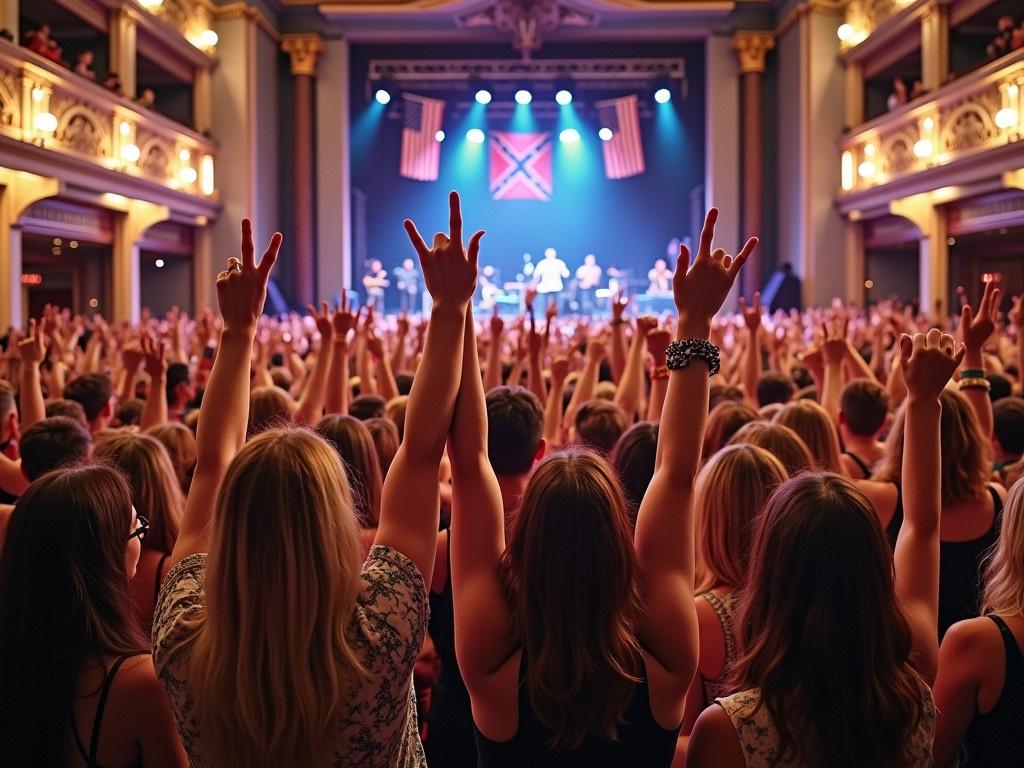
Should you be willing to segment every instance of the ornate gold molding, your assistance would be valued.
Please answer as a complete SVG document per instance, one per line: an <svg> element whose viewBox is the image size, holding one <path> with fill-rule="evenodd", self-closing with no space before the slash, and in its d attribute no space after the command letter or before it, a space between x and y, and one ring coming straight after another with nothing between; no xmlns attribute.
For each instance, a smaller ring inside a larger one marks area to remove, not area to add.
<svg viewBox="0 0 1024 768"><path fill-rule="evenodd" d="M238 1L215 7L214 15L218 19L245 18L253 23L265 33L276 43L281 41L282 37L280 33L268 19L258 10L250 7L243 1Z"/></svg>
<svg viewBox="0 0 1024 768"><path fill-rule="evenodd" d="M290 34L282 37L282 50L290 55L291 75L300 75L315 76L316 70L317 57L324 47L321 38L315 34Z"/></svg>
<svg viewBox="0 0 1024 768"><path fill-rule="evenodd" d="M732 37L732 49L737 52L740 64L740 74L753 73L763 73L765 69L765 58L768 51L775 47L774 34L770 31L737 31Z"/></svg>

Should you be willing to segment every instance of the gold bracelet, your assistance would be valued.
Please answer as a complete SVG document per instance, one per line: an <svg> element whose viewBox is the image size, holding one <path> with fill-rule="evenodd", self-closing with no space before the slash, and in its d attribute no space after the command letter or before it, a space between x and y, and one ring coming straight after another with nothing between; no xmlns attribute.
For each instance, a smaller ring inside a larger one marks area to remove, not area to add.
<svg viewBox="0 0 1024 768"><path fill-rule="evenodd" d="M985 389L987 391L991 391L991 383L986 378L978 377L972 377L968 378L961 378L959 382L959 389L961 390L973 388Z"/></svg>

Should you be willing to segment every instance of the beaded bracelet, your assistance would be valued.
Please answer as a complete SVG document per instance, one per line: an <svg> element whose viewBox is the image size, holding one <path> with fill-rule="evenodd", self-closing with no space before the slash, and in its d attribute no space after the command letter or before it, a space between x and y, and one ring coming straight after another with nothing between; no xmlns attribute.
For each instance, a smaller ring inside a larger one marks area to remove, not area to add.
<svg viewBox="0 0 1024 768"><path fill-rule="evenodd" d="M720 371L720 351L718 347L712 344L706 339L695 338L675 341L668 348L666 352L666 364L669 371L678 370L686 367L695 360L701 360L707 364L709 371L709 378L713 377Z"/></svg>
<svg viewBox="0 0 1024 768"><path fill-rule="evenodd" d="M960 379L985 378L985 371L982 369L963 369L960 373Z"/></svg>
<svg viewBox="0 0 1024 768"><path fill-rule="evenodd" d="M968 378L964 378L962 377L959 382L959 389L961 390L973 388L984 389L987 391L991 391L991 383L985 378L974 377Z"/></svg>

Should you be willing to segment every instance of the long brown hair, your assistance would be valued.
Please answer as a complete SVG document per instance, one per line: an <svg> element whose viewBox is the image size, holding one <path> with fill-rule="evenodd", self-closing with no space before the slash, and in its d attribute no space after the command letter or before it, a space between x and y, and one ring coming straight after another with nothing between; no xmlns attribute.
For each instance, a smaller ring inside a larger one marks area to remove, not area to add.
<svg viewBox="0 0 1024 768"><path fill-rule="evenodd" d="M641 649L636 634L641 608L638 571L626 503L621 487L611 467L593 451L576 448L549 458L536 468L529 482L501 564L513 610L513 623L527 659L525 687L534 716L551 732L550 747L577 747L588 737L614 740L642 667Z"/></svg>
<svg viewBox="0 0 1024 768"><path fill-rule="evenodd" d="M978 499L984 493L989 477L990 466L986 446L990 445L989 439L983 435L971 405L961 393L947 388L940 395L941 412L940 427L941 451L941 496L943 508ZM885 445L885 454L877 466L872 479L887 482L900 482L905 438L905 403L897 413Z"/></svg>
<svg viewBox="0 0 1024 768"><path fill-rule="evenodd" d="M103 662L103 657L133 654L149 648L134 614L126 562L126 545L132 524L131 491L119 472L103 465L58 469L37 479L19 499L11 516L0 561L0 741L5 765L64 765L69 714L72 710L80 674L84 664Z"/></svg>
<svg viewBox="0 0 1024 768"><path fill-rule="evenodd" d="M805 443L815 461L816 468L823 471L842 473L839 436L834 423L822 406L813 400L799 399L786 404L774 418L774 423L791 428Z"/></svg>
<svg viewBox="0 0 1024 768"><path fill-rule="evenodd" d="M760 416L756 410L746 403L729 400L725 400L714 407L709 414L705 431L702 455L706 461L727 444L734 434L747 424L759 420Z"/></svg>
<svg viewBox="0 0 1024 768"><path fill-rule="evenodd" d="M184 510L184 496L178 483L171 460L165 448L156 438L146 435L121 431L103 434L97 441L93 453L95 460L112 464L123 473L131 488L133 503L137 511L148 519L150 527L143 544L146 548L169 554L172 550L178 535L181 518Z"/></svg>
<svg viewBox="0 0 1024 768"><path fill-rule="evenodd" d="M729 441L727 445L738 445L743 444L756 446L766 450L779 459L790 478L806 471L813 471L814 459L805 442L790 428L780 424L758 421L745 424Z"/></svg>
<svg viewBox="0 0 1024 768"><path fill-rule="evenodd" d="M147 429L144 433L157 439L166 449L170 458L183 493L187 494L190 487L192 474L197 460L197 446L194 433L186 426L179 422L170 422L154 426Z"/></svg>
<svg viewBox="0 0 1024 768"><path fill-rule="evenodd" d="M322 418L316 426L315 431L335 447L345 467L357 517L364 528L375 528L379 523L383 479L376 447L371 434L363 422L352 416L333 414Z"/></svg>
<svg viewBox="0 0 1024 768"><path fill-rule="evenodd" d="M923 686L909 664L912 634L896 598L891 550L869 500L851 482L833 473L803 474L784 483L772 495L759 519L738 618L738 632L743 653L733 669L736 690L758 688L781 738L775 764L816 764L847 768L886 768L908 764L909 735L918 727L923 709Z"/></svg>

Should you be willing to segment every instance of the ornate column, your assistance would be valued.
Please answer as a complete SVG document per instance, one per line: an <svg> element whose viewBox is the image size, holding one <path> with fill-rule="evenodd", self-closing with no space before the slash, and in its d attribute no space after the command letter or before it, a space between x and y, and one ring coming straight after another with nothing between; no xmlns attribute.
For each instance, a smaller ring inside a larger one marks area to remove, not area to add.
<svg viewBox="0 0 1024 768"><path fill-rule="evenodd" d="M315 304L314 203L313 154L314 149L313 112L313 81L316 71L317 57L324 47L321 38L316 34L285 35L282 39L282 49L289 54L294 88L293 123L294 127L293 164L294 173L293 186L293 300L297 305Z"/></svg>
<svg viewBox="0 0 1024 768"><path fill-rule="evenodd" d="M116 73L120 79L125 96L133 100L136 96L136 75L137 65L136 58L137 48L135 19L123 8L118 8L110 11L109 24L109 70Z"/></svg>
<svg viewBox="0 0 1024 768"><path fill-rule="evenodd" d="M168 207L134 199L128 199L115 221L111 276L113 289L111 318L118 322L125 321L137 323L141 312L141 276L139 260L140 252L139 241L146 230L154 224L168 219L170 215Z"/></svg>
<svg viewBox="0 0 1024 768"><path fill-rule="evenodd" d="M763 229L763 138L762 129L763 77L766 53L775 46L773 33L769 31L737 31L732 38L732 47L739 57L742 86L742 135L741 139L742 175L742 226L741 237L760 235ZM761 251L755 250L742 273L742 294L748 299L763 286L764 280Z"/></svg>
<svg viewBox="0 0 1024 768"><path fill-rule="evenodd" d="M922 83L928 91L934 91L942 85L949 71L949 5L944 3L936 3L926 8L921 18Z"/></svg>
<svg viewBox="0 0 1024 768"><path fill-rule="evenodd" d="M937 322L942 322L947 318L949 293L949 250L946 211L937 204L933 195L928 192L891 201L889 205L890 213L910 220L922 232L919 247L919 294L921 311Z"/></svg>

